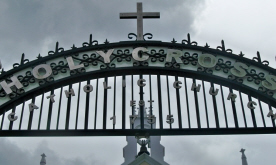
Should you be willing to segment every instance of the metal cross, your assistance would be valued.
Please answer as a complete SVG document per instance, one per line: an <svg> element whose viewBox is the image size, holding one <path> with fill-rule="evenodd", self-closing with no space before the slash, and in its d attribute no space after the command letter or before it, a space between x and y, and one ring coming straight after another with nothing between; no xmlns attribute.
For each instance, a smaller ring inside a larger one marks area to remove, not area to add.
<svg viewBox="0 0 276 165"><path fill-rule="evenodd" d="M143 3L139 2L137 4L137 11L135 14L134 12L128 13L120 13L120 19L136 19L137 17L137 40L144 40L143 37L143 18L160 18L160 12L144 12L143 14L142 4Z"/></svg>

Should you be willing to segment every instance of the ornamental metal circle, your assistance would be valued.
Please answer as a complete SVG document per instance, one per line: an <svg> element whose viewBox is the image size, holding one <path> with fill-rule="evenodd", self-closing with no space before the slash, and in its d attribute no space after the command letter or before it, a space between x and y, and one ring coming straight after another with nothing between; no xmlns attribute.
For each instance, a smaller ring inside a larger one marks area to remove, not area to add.
<svg viewBox="0 0 276 165"><path fill-rule="evenodd" d="M2 70L0 77L0 118L1 122L0 131L0 136L106 136L185 135L238 134L254 134L275 133L276 82L275 69L270 67L268 61L262 61L259 52L254 59L245 58L242 53L238 55L232 53L232 49L226 49L223 40L222 45L213 50L207 45L198 47L197 42L191 41L189 33L187 38L178 43L174 40L169 42L138 40L109 43L100 44L90 36L89 42L84 42L80 48L73 46L71 50L63 50L57 42L55 51L50 51L46 57L39 56L36 60L30 61L22 55L21 62L13 65L13 69L6 71ZM147 35L151 38L152 34L145 34L144 39ZM132 34L128 34L130 39Z"/></svg>

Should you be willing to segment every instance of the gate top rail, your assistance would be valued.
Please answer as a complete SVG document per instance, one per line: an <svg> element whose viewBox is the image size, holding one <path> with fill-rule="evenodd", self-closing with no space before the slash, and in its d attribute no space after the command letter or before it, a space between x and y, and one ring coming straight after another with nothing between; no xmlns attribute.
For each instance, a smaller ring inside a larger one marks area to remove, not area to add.
<svg viewBox="0 0 276 165"><path fill-rule="evenodd" d="M50 69L58 68L58 72L63 72L64 69L68 69L69 61L71 60L71 65L78 65L73 62L80 54L93 51L97 52L101 51L103 54L107 54L109 50L119 49L120 48L129 48L134 50L136 48L149 48L153 47L157 49L167 48L171 50L172 56L168 65L166 57L160 57L160 55L166 55L165 51L155 52L155 59L164 58L166 67L161 69L166 70L166 74L173 74L173 72L178 72L179 66L177 59L173 54L179 51L183 51L185 56L185 50L190 50L193 54L201 53L202 58L198 57L198 55L178 58L184 61L188 61L189 65L197 65L197 70L183 71L188 75L193 76L193 74L197 74L205 80L210 77L212 81L228 85L228 86L237 88L254 96L262 98L261 100L273 106L276 106L276 96L275 92L276 80L275 73L276 69L269 66L269 62L265 60L263 62L259 52L257 52L257 56L252 59L245 58L243 53L237 54L233 54L232 50L226 48L223 39L220 46L215 49L206 44L205 46L198 46L196 41L191 41L189 33L187 39L183 39L179 44L174 39L170 42L152 41L123 41L114 43L110 43L106 40L103 44L98 44L98 40L92 40L92 35L90 35L89 42L84 42L81 47L77 48L74 44L70 50L65 50L56 43L55 51L49 51L47 56L42 57L40 54L36 60L30 61L22 54L20 63L13 64L13 69L6 71L2 70L0 77L0 84L2 87L0 90L0 102L1 114L6 110L11 107L11 103L19 104L19 99L24 97L29 99L35 95L41 94L41 89L45 92L57 87L64 86L64 82L69 80L70 78L55 80L55 82L50 78L41 78L38 86L27 92L21 89L15 89L7 85L8 84L14 81L13 77L15 74L24 87L26 87L33 81L37 81L31 75L34 71L36 66L44 64L48 61L53 61L58 59L61 64L50 65ZM117 52L113 58L114 54L111 54L112 60L119 62L123 60L134 60L132 67L128 66L126 71L133 69L132 72L136 74L149 72L159 74L162 72L158 71L153 71L160 69L152 66L148 66L147 62L143 64L143 60L139 60L129 59L131 52L127 49L126 52ZM102 56L98 55L97 60L105 64L100 66L100 70L94 72L97 76L94 77L103 77L109 75L122 74L121 71L125 68L116 68L114 64L106 64L107 62ZM224 73L230 73L230 69L235 69L235 73L226 77L229 81L224 80L212 74L217 70L223 70ZM83 76L87 76L82 69L78 68L69 69L72 70L77 70L72 73L71 79L78 77L80 77L79 73L84 73ZM246 82L253 82L259 86L253 90L250 89L250 85L243 85L243 79L247 79ZM204 65L206 58L208 63L212 63L213 56L214 57L220 57L216 62L217 66ZM12 88L9 94L4 89L5 83L7 88ZM1 99L5 98L8 94L9 98L2 102ZM79 61L79 65L85 65L84 61ZM105 74L113 69L114 73ZM153 38L151 34L144 34L149 35L149 39ZM151 55L151 51L144 54L147 55ZM25 75L21 75L22 71L26 71ZM238 72L245 72L243 76ZM122 54L125 57L116 57ZM231 60L236 63L233 65L231 64ZM39 67L35 70L39 73ZM140 71L136 71L137 67L138 66ZM72 59L63 60L69 57ZM132 34L128 34L130 39ZM94 60L96 55L92 55ZM139 49L137 53L142 50ZM228 59L231 59L229 63ZM212 66L214 69L210 69Z"/></svg>

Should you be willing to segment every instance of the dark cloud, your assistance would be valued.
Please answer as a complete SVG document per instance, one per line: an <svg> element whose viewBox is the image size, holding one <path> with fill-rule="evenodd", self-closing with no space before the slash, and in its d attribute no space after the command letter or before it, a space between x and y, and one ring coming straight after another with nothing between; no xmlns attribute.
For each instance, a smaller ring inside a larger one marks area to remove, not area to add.
<svg viewBox="0 0 276 165"><path fill-rule="evenodd" d="M136 32L136 20L119 20L119 12L136 12L136 1L117 0L107 1L86 0L78 1L69 0L59 1L49 0L45 1L31 0L20 1L10 0L1 0L0 5L0 58L5 68L11 68L11 64L19 61L21 53L25 53L27 58L33 61L40 52L42 56L46 56L48 51L54 50L56 41L60 42L59 46L69 49L74 43L79 48L83 42L88 42L89 34L93 33L93 39L103 43L106 38L111 42L116 42L127 39L127 33ZM238 16L234 14L249 8L250 4L244 5L236 2L231 6L223 4L219 5L201 0L171 1L154 0L150 1L143 0L144 11L161 12L161 19L144 20L144 32L149 32L153 34L153 39L169 42L174 38L179 42L186 37L187 33L191 33L192 40L199 41L200 46L211 42L211 47L215 48L220 45L221 39L225 39L226 47L232 48L235 53L246 50L251 53L253 47L254 54L259 49L265 50L269 48L274 61L273 47L274 39L273 26L269 26L261 18L249 16L254 14L253 10L248 10L247 17L241 12ZM268 136L249 136L203 137L166 137L161 143L166 147L165 160L171 164L211 164L215 165L222 164L228 165L233 164L241 164L239 149L245 146L249 164L269 164L273 159L273 143L274 135ZM122 149L126 142L110 137L95 140L79 139L70 141L66 138L62 140L49 139L34 145L31 141L27 141L28 146L23 148L11 142L5 138L1 138L0 145L0 164L11 165L16 164L37 165L40 160L40 154L45 153L47 157L47 164L74 165L83 165L94 164L101 165L117 162L122 162ZM207 6L213 11L220 8L212 17L204 12ZM257 22L254 27L249 22ZM84 157L76 156L82 153ZM241 8L234 8L237 6L244 6ZM262 7L262 12L267 11ZM252 30L257 26L257 31ZM61 145L56 145L57 140ZM16 140L20 143L24 140Z"/></svg>
<svg viewBox="0 0 276 165"><path fill-rule="evenodd" d="M131 32L136 33L136 20L119 20L119 12L136 12L136 3L129 1L95 1L97 0L90 1L86 0L82 1L29 1L10 1L6 0L1 2L1 12L0 21L2 22L0 26L0 51L4 67L11 66L10 62L18 62L18 59L22 53L26 53L26 58L33 60L40 52L42 56L47 55L47 51L54 50L56 40L60 42L59 46L69 49L74 43L79 48L83 42L87 42L89 38L89 34L93 34L93 40L96 39L102 44L106 38L111 42L117 42L123 40L127 40L127 34ZM179 31L178 35L193 31L191 27L196 16L195 12L204 4L204 1L175 1L171 2L161 1L144 1L144 11L161 12L161 20L157 19L145 20L144 26L145 32L153 33L155 39L171 38L176 37L175 33ZM5 59L9 56L9 60Z"/></svg>
<svg viewBox="0 0 276 165"><path fill-rule="evenodd" d="M37 145L32 145L32 143L29 143L29 147L24 149L23 149L16 144L9 140L5 138L1 138L0 145L0 164L7 165L15 165L19 164L26 165L38 165L40 162L41 158L41 154L44 153L46 154L46 161L47 165L55 164L64 165L86 165L91 164L104 165L106 164L102 162L104 161L99 160L92 155L90 155L87 159L83 160L81 158L75 157L68 158L64 152L65 155L60 155L56 152L49 148L48 142L45 140L39 141L41 142ZM72 148L69 152L80 152Z"/></svg>

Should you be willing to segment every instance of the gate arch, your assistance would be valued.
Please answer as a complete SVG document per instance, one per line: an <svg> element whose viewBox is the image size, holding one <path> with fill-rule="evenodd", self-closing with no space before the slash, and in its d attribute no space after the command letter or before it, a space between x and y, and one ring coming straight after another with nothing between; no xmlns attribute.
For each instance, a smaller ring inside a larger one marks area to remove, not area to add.
<svg viewBox="0 0 276 165"><path fill-rule="evenodd" d="M49 51L48 56L42 57L30 62L22 56L21 63L16 63L10 71L2 71L0 78L1 89L0 93L1 135L6 136L70 136L129 135L143 134L156 135L207 134L214 134L275 133L274 110L276 106L276 82L275 69L268 66L268 61L261 61L260 54L251 60L246 58L241 54L237 55L233 54L231 49L226 49L223 40L222 45L213 50L208 45L198 46L196 42L192 42L188 33L188 39L181 42L183 43L154 41L129 41L99 44L90 38L90 43L85 43L79 48L73 46L71 50L64 51L57 43L54 51ZM80 119L75 114L76 122L81 119L84 126L80 129L70 127L72 105L76 103L75 109L80 110L80 97L85 94L84 118ZM97 108L90 108L90 101L92 93L96 100L93 104L99 104L97 98L102 96L102 127L97 129L95 125L98 116L94 117L94 121L88 117L89 113L97 113ZM130 105L136 102L141 116L141 129L131 129L131 122L134 118L135 113ZM155 108L156 129L144 129L145 118L152 126L152 112L144 113L144 105L151 103L149 108ZM120 88L121 98L118 104L122 105L119 113L117 108L113 108L116 115L109 115L108 103L110 102L108 98L112 98L114 104L118 100L116 96L117 88ZM61 105L67 104L63 129L58 129ZM48 107L44 128L41 128L41 119L46 102ZM27 124L25 129L21 129L25 111L29 111ZM56 127L52 127L54 111L58 111ZM152 107L153 88L155 88L155 107ZM250 112L251 127L247 125L248 119L247 112ZM116 116L121 118L120 126L117 129ZM231 127L227 115L231 111L232 125ZM68 100L54 100L57 95ZM258 109L260 120L256 117L254 109ZM218 95L222 97L220 105L217 103ZM214 126L210 124L210 115L214 120ZM78 99L72 102L73 92ZM189 111L193 111L195 118L190 117ZM149 98L146 94L150 95L151 101L147 102L144 98ZM195 107L189 106L191 97ZM36 119L32 116L37 116L37 127L33 124ZM90 122L94 123L94 128L89 128ZM110 90L108 82L114 82ZM134 102L134 95L140 96ZM172 95L171 90L176 100L171 100ZM39 100L40 105L35 104L35 100ZM240 105L236 106L236 100L239 100ZM212 111L212 115L208 114L208 109ZM106 126L112 121L112 127ZM141 99L145 104L138 104ZM183 122L189 123L185 128ZM187 116L183 119L184 110ZM231 106L231 110L227 109L227 105ZM248 101L243 101L246 95ZM176 109L174 115L171 109ZM17 122L18 128L13 126ZM165 94L161 93L166 88ZM168 100L165 104L164 97ZM58 104L59 108L53 109ZM241 110L240 116L237 109ZM161 79L165 79L165 85ZM113 99L109 94L113 93ZM192 122L196 122L194 128ZM209 107L210 101L213 106ZM132 99L127 97L132 95Z"/></svg>

